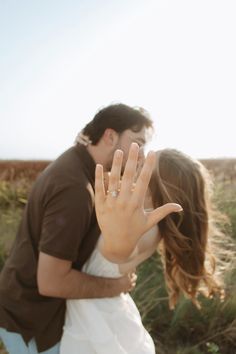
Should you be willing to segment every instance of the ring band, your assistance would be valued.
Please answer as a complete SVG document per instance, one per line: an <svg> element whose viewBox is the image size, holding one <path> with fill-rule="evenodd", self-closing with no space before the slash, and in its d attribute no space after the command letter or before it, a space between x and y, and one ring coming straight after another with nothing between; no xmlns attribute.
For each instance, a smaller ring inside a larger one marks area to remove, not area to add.
<svg viewBox="0 0 236 354"><path fill-rule="evenodd" d="M114 198L118 196L119 192L116 190L112 190L114 191L109 191L107 192L111 194L110 195Z"/></svg>

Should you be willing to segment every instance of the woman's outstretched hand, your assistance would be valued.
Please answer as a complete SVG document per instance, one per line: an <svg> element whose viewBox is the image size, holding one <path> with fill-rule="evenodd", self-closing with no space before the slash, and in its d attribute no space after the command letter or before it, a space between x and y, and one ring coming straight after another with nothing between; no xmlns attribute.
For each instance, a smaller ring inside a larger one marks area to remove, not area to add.
<svg viewBox="0 0 236 354"><path fill-rule="evenodd" d="M150 212L144 211L144 201L148 186L156 159L155 152L149 152L145 160L144 164L135 184L134 181L136 175L139 150L138 144L132 143L130 149L128 159L126 163L124 173L121 181L121 174L123 155L122 150L117 150L114 155L112 167L109 177L108 191L105 191L102 165L96 165L95 184L95 205L97 218L104 240L104 252L107 256L120 261L125 261L133 251L140 237L151 228L170 213L174 212L178 212L182 210L181 205L174 203L168 203Z"/></svg>

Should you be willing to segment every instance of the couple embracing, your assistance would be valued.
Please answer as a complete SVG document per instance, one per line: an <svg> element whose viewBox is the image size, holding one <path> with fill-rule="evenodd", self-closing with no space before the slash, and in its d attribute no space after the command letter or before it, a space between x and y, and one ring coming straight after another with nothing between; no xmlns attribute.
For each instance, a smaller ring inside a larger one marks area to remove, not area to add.
<svg viewBox="0 0 236 354"><path fill-rule="evenodd" d="M159 249L163 262L170 307L174 308L181 293L189 298L199 307L197 296L200 286L204 283L208 295L222 294L220 286L205 266L209 237L217 226L211 216L212 211L209 192L209 176L201 163L176 150L168 149L149 153L145 159L143 150L149 133L153 128L151 120L145 110L121 104L114 104L100 110L77 137L76 144L65 152L43 171L32 188L14 244L0 276L0 337L10 354L96 354L155 354L155 348L152 338L143 326L139 312L129 293L134 288L136 281L135 268Z"/></svg>

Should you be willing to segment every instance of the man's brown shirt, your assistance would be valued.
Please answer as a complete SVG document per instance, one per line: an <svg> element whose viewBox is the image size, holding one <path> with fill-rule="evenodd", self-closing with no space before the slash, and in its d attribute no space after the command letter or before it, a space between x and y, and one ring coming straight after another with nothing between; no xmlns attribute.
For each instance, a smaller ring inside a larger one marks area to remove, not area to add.
<svg viewBox="0 0 236 354"><path fill-rule="evenodd" d="M95 163L84 146L78 145L71 148L64 153L44 170L35 183L30 194L18 232L10 254L0 275L0 326L12 332L20 333L26 342L34 337L39 351L44 351L57 343L61 338L65 312L65 300L43 296L39 294L37 284L37 268L39 251L58 258L72 261L74 268L80 270L83 265L90 255L94 248L100 232L97 224L94 207L94 185Z"/></svg>

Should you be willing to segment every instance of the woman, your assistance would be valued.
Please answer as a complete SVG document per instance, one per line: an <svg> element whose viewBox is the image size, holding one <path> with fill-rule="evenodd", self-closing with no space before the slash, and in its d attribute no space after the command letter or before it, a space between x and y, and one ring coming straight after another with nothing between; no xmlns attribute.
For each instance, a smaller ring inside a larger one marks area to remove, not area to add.
<svg viewBox="0 0 236 354"><path fill-rule="evenodd" d="M174 308L181 292L188 297L199 307L197 295L203 282L207 291L204 295L209 296L217 294L222 294L221 289L211 273L206 269L206 257L208 250L209 236L216 230L216 226L210 225L209 221L211 217L210 192L209 178L202 164L175 150L164 150L149 154L137 181L133 186L133 180L136 172L138 147L132 147L120 185L120 177L122 162L122 152L116 152L109 180L108 193L104 191L103 175L101 166L97 166L96 177L96 210L98 220L102 233L96 248L82 270L98 276L118 277L131 271L142 262L153 254L158 247L161 253L164 264L166 284L169 293L170 307ZM134 354L155 354L154 343L142 324L139 312L129 294L122 294L118 297L103 299L67 300L66 320L61 345L61 354L125 353ZM162 220L160 213L163 208L163 204L173 213ZM149 195L145 200L145 211L143 205L149 181ZM210 256L212 266L214 270L214 257ZM151 177L152 166L156 165Z"/></svg>

